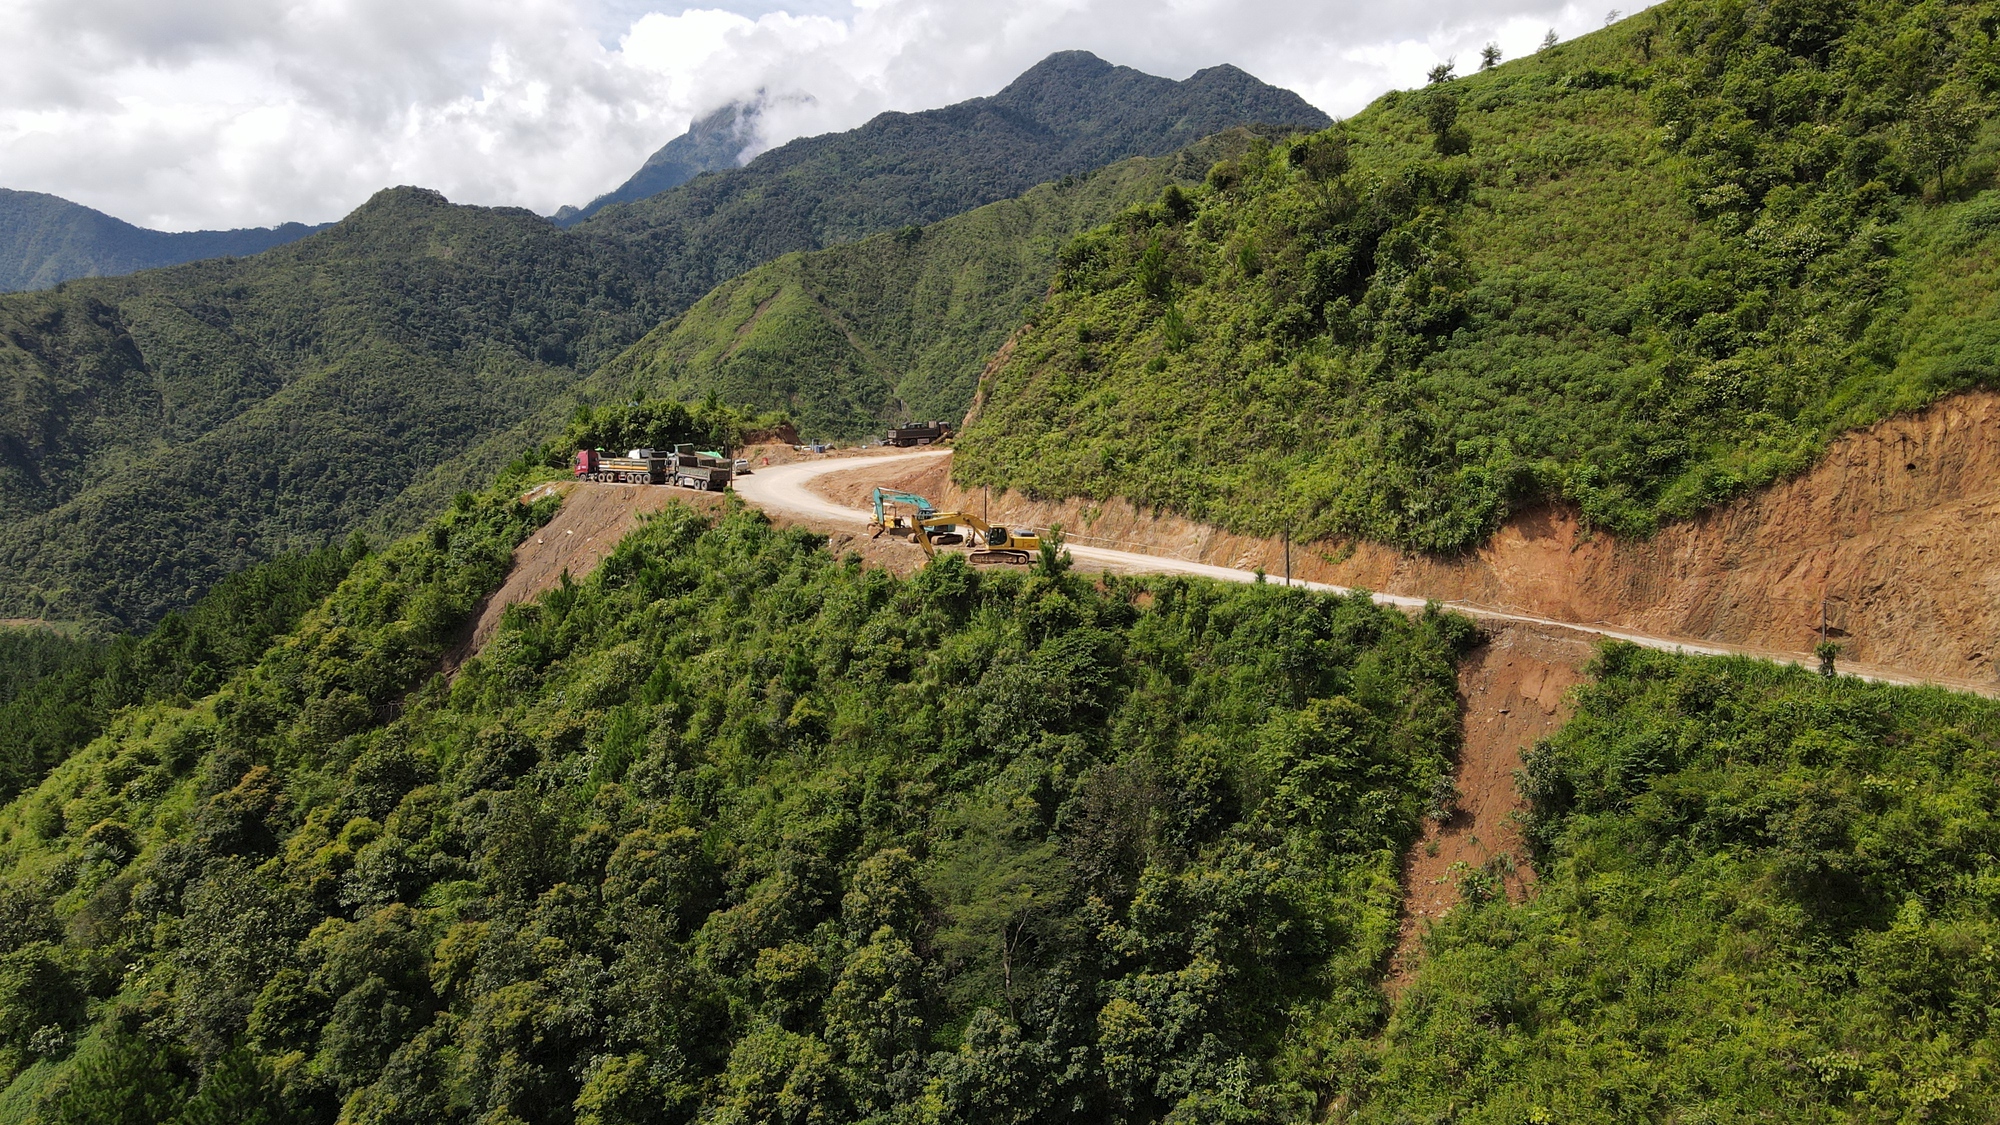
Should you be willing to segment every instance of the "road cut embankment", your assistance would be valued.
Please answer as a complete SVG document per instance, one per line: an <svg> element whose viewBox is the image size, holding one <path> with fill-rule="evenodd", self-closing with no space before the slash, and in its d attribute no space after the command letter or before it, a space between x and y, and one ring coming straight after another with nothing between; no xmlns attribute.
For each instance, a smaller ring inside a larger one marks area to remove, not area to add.
<svg viewBox="0 0 2000 1125"><path fill-rule="evenodd" d="M1479 550L1455 557L1428 556L1361 542L1292 543L1290 569L1300 579L1412 598L1434 598L1466 609L1567 623L1603 632L1682 643L1691 651L1723 650L1808 662L1823 619L1842 649L1841 668L1883 679L1935 682L1993 695L2000 687L2000 395L1978 391L1841 437L1811 471L1641 539L1621 539L1587 529L1573 512L1549 505L1516 514ZM1286 550L1282 541L1233 534L1176 517L1138 511L1126 502L1032 501L1011 492L989 496L950 485L948 461L936 457L891 475L860 468L813 481L825 498L859 508L873 484L890 483L989 516L995 522L1041 527L1061 522L1075 547L1117 548L1204 567L1283 574Z"/></svg>

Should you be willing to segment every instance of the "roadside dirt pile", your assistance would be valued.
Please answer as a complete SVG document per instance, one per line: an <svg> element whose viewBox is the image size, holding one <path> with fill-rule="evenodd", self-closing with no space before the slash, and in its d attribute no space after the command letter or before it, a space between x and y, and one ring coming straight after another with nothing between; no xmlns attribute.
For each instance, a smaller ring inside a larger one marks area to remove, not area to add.
<svg viewBox="0 0 2000 1125"><path fill-rule="evenodd" d="M1585 529L1573 512L1548 507L1517 514L1479 551L1453 559L1416 555L1369 543L1325 542L1292 545L1291 570L1295 577L1699 641L1714 641L1795 657L1811 652L1824 608L1845 667L1891 670L1990 691L2000 676L2000 395L1978 391L1845 436L1807 473L1642 540L1621 540ZM1190 521L1138 512L1129 503L1034 502L1012 493L987 497L949 487L947 465L938 464L885 479L864 469L825 478L816 485L828 496L859 506L875 483L902 487L975 512L990 510L993 522L1041 527L1061 522L1075 542L1148 551L1193 561L1283 574L1285 553L1279 541L1230 534Z"/></svg>

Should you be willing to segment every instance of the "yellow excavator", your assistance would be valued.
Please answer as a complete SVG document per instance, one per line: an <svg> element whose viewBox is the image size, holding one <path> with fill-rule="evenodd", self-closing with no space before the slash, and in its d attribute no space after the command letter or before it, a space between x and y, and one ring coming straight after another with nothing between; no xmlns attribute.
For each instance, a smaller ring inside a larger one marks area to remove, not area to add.
<svg viewBox="0 0 2000 1125"><path fill-rule="evenodd" d="M885 533L910 539L935 558L937 546L952 546L970 541L975 548L968 557L971 562L1029 563L1042 544L1038 535L991 524L979 517L963 512L938 512L926 497L876 488L873 495L874 516L871 522L876 538ZM898 511L897 506L908 506L907 514Z"/></svg>

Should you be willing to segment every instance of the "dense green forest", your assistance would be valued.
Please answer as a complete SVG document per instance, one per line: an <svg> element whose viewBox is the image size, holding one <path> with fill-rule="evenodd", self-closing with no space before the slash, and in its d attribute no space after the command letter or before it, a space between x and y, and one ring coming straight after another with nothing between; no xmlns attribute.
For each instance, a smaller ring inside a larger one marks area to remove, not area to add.
<svg viewBox="0 0 2000 1125"><path fill-rule="evenodd" d="M0 798L11 797L96 737L119 709L156 700L187 700L210 694L231 674L258 661L273 641L294 629L307 612L317 607L368 549L359 533L342 548L327 547L254 565L222 580L188 610L171 612L146 635L125 634L108 641L70 637L45 628L0 628Z"/></svg>
<svg viewBox="0 0 2000 1125"><path fill-rule="evenodd" d="M1059 248L1075 235L1132 205L1153 200L1168 183L1196 184L1215 161L1239 156L1256 132L1237 128L1163 158L1137 157L924 227L915 226L810 253L788 255L726 282L600 369L590 383L601 395L670 395L692 400L709 394L788 412L805 434L845 438L879 434L885 424L912 418L959 419L967 412L982 368L1045 297Z"/></svg>
<svg viewBox="0 0 2000 1125"><path fill-rule="evenodd" d="M1176 83L1079 55L1057 55L998 95L923 114L891 114L850 133L806 139L564 231L523 210L452 206L436 193L408 187L385 191L330 230L252 258L211 260L119 279L75 281L46 292L0 295L0 616L77 621L96 631L145 627L249 563L319 546L364 525L396 534L418 525L461 489L481 487L509 458L560 429L583 377L725 278L780 254L942 218L1137 153L1166 154L1218 130L1274 118L1316 125L1325 120L1294 96L1225 67Z"/></svg>
<svg viewBox="0 0 2000 1125"><path fill-rule="evenodd" d="M1456 660L1480 639L1467 620L1271 586L1077 575L1053 543L1029 573L979 572L952 555L903 580L739 507L717 517L674 506L643 524L593 573L512 610L487 649L446 680L438 660L553 500L523 507L518 476L354 567L297 629L209 695L142 702L0 813L0 1123L1105 1121L1984 1121L2000 1097L1994 1086L2000 704L1940 691L1831 680L1771 665L1607 648L1570 724L1531 754L1524 780L1540 888L1528 903L1509 904L1489 871L1456 874L1468 902L1433 929L1415 976L1393 1000L1381 986L1400 906L1399 862L1424 819L1452 813Z"/></svg>
<svg viewBox="0 0 2000 1125"><path fill-rule="evenodd" d="M1559 497L1602 528L1634 534L1809 465L1832 434L1991 380L2000 364L1993 301L2000 209L1992 109L2000 92L2000 6L1969 2L1672 0L1600 32L1494 68L1387 95L1367 111L1317 136L1219 164L1199 191L1174 190L1065 248L1057 291L987 389L984 413L962 442L956 470L964 483L1020 487L1038 496L1123 496L1243 530L1351 536L1440 551L1475 545L1516 505Z"/></svg>

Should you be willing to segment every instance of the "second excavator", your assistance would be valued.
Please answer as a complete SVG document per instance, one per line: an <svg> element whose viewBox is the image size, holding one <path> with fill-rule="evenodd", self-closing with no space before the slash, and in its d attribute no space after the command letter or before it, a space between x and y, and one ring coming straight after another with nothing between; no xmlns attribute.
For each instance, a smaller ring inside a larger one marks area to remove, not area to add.
<svg viewBox="0 0 2000 1125"><path fill-rule="evenodd" d="M941 512L926 498L914 494L875 488L873 495L873 516L871 523L876 538L885 533L910 539L934 558L938 547L969 543L974 547L968 559L973 563L1029 563L1042 545L1038 534L986 523L983 518L964 512Z"/></svg>

